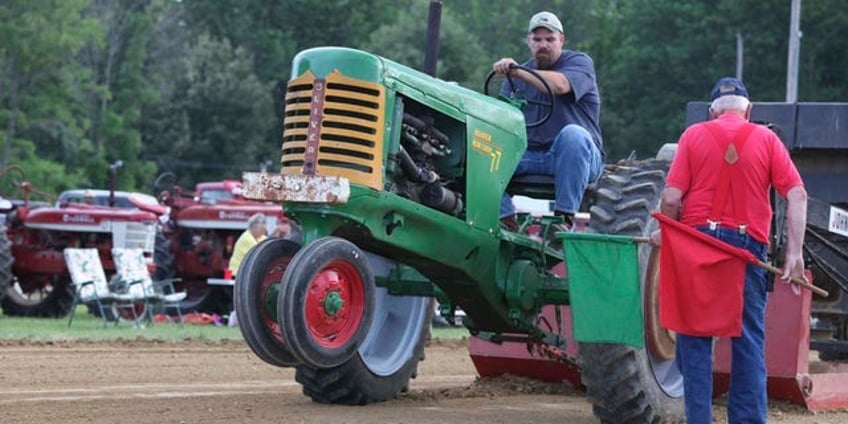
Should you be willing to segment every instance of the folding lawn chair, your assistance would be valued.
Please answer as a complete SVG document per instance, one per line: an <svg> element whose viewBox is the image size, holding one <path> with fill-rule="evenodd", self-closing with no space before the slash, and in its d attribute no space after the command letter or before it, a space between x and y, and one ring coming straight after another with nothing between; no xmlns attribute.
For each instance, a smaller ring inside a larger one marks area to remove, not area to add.
<svg viewBox="0 0 848 424"><path fill-rule="evenodd" d="M111 315L107 314L106 307L115 307L118 311L130 309L134 324L138 326L139 317L136 311L137 304L145 301L144 296L134 293L130 290L124 294L111 289L106 277L97 249L89 248L67 248L63 250L67 267L69 271L75 294L68 323L70 328L74 317L76 306L81 303L92 303L96 304L105 327ZM120 321L116 319L115 325Z"/></svg>
<svg viewBox="0 0 848 424"><path fill-rule="evenodd" d="M112 253L116 268L116 272L120 279L129 282L140 281L144 296L151 305L175 309L178 315L180 325L183 321L183 316L181 311L180 302L186 298L186 292L176 292L173 283L181 280L176 278L153 281L148 270L142 249L136 248L113 248ZM152 323L152 316L148 315L148 320Z"/></svg>

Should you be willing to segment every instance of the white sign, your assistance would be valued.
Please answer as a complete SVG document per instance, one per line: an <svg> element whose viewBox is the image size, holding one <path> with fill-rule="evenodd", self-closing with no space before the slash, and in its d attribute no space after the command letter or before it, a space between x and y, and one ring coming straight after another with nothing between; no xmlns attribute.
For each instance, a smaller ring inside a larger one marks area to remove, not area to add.
<svg viewBox="0 0 848 424"><path fill-rule="evenodd" d="M843 236L848 237L848 212L842 209L831 206L830 210L829 225L829 231Z"/></svg>

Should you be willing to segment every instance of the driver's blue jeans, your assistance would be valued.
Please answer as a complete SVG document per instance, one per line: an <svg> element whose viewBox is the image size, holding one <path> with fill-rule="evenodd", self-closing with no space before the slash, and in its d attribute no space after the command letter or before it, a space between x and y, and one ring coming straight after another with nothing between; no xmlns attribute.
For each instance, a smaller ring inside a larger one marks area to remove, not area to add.
<svg viewBox="0 0 848 424"><path fill-rule="evenodd" d="M514 175L531 174L542 174L554 176L555 196L554 210L570 214L574 214L579 210L585 190L589 183L596 180L600 177L602 168L602 155L588 131L580 126L571 124L564 127L553 141L549 149L545 151L526 151L519 163ZM510 195L504 194L501 202L500 213L500 218L511 216L516 212Z"/></svg>

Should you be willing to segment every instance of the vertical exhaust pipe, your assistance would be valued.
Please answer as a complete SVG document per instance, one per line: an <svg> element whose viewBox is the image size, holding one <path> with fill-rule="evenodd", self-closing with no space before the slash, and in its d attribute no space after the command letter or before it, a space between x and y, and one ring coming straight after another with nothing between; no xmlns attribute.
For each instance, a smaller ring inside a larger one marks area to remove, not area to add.
<svg viewBox="0 0 848 424"><path fill-rule="evenodd" d="M439 42L439 38L442 4L440 0L432 0L430 4L429 11L427 29L424 72L433 77L436 77Z"/></svg>

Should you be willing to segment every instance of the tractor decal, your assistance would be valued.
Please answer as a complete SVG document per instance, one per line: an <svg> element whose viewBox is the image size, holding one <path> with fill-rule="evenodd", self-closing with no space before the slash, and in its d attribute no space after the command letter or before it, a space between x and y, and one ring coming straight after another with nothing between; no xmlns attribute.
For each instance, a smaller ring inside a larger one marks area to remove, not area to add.
<svg viewBox="0 0 848 424"><path fill-rule="evenodd" d="M285 101L285 120L282 149L282 175L310 175L343 177L355 184L360 184L376 190L382 189L383 150L385 103L385 89L380 85L346 77L337 71L331 72L325 79L317 78L309 71L289 82Z"/></svg>
<svg viewBox="0 0 848 424"><path fill-rule="evenodd" d="M309 125L307 131L306 149L302 171L303 175L315 175L319 140L323 118L324 97L326 84L325 79L316 79L313 83Z"/></svg>
<svg viewBox="0 0 848 424"><path fill-rule="evenodd" d="M62 214L62 222L71 223L81 223L92 224L96 222L93 217L89 215L78 215Z"/></svg>
<svg viewBox="0 0 848 424"><path fill-rule="evenodd" d="M475 129L472 144L472 148L490 158L491 161L489 169L490 173L496 172L500 166L500 160L502 155L502 151L501 147L493 143L491 134L477 129Z"/></svg>

